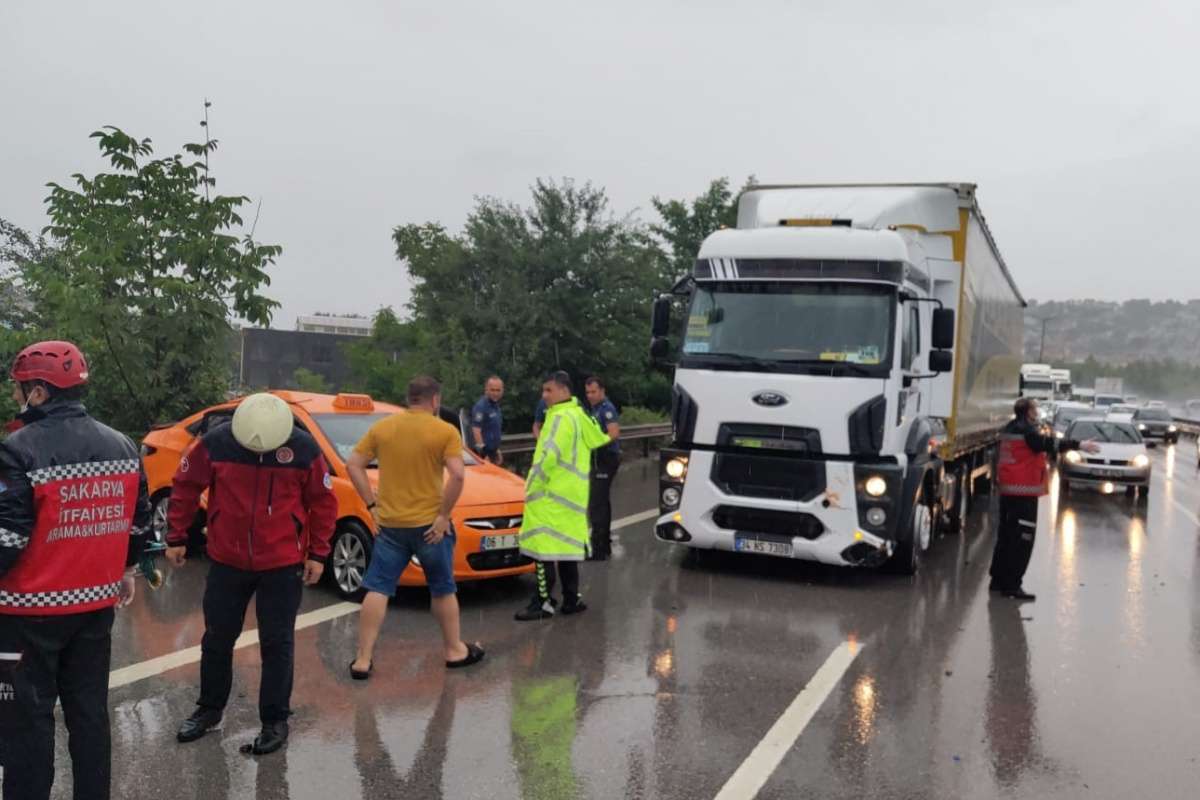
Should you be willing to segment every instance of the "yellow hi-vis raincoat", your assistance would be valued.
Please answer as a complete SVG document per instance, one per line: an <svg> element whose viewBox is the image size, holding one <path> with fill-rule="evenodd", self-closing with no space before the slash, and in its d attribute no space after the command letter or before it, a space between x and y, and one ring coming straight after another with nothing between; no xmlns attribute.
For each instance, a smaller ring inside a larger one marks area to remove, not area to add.
<svg viewBox="0 0 1200 800"><path fill-rule="evenodd" d="M527 477L523 522L519 533L520 549L523 554L541 561L577 561L586 559L589 546L588 505L591 451L610 442L609 437L581 407L574 397L549 408L537 443L532 466Z"/></svg>

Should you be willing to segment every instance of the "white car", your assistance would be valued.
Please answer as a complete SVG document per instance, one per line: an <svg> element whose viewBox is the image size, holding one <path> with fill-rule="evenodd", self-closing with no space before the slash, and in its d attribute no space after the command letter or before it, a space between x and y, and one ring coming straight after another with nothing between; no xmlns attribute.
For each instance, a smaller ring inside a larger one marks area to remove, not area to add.
<svg viewBox="0 0 1200 800"><path fill-rule="evenodd" d="M1110 494L1123 486L1128 497L1138 497L1140 503L1147 500L1151 473L1151 463L1144 441L1132 422L1110 418L1083 418L1075 420L1067 430L1066 438L1079 441L1091 440L1099 446L1099 452L1068 451L1060 456L1060 493L1065 496L1075 486L1087 486L1097 488L1104 494Z"/></svg>

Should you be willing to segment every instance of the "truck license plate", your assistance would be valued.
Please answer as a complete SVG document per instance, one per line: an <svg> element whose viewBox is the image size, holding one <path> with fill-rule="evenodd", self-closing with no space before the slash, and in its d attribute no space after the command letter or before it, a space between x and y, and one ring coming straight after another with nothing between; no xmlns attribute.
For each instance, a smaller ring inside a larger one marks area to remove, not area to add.
<svg viewBox="0 0 1200 800"><path fill-rule="evenodd" d="M793 553L793 547L791 543L765 540L743 537L735 537L735 551L740 552L757 553L782 557L791 557Z"/></svg>
<svg viewBox="0 0 1200 800"><path fill-rule="evenodd" d="M504 534L498 535L483 536L481 542L481 550L486 551L505 549L516 549L518 546L518 534Z"/></svg>

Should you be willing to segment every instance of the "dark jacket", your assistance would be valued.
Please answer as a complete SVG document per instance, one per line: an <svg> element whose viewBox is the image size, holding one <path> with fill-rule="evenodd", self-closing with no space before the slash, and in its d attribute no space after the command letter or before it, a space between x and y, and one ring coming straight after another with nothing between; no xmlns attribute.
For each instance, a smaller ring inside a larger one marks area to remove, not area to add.
<svg viewBox="0 0 1200 800"><path fill-rule="evenodd" d="M285 445L262 456L243 447L234 438L231 425L220 425L200 439L183 457L174 479L168 515L169 531L166 542L174 547L185 544L204 491L208 490L207 517L207 555L213 560L241 570L263 571L297 564L305 560L324 561L328 555L337 515L337 501L332 492L332 480L318 443L306 432L296 427Z"/></svg>
<svg viewBox="0 0 1200 800"><path fill-rule="evenodd" d="M23 413L19 426L0 446L0 613L26 615L82 613L116 605L123 570L136 562L144 547L152 517L138 449L129 438L91 418L79 402L52 401Z"/></svg>

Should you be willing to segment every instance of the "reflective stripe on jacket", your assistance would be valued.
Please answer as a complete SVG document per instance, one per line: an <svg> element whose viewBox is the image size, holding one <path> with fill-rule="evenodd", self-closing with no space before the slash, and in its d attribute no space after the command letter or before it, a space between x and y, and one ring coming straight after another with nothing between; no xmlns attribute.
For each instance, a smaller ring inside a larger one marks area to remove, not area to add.
<svg viewBox="0 0 1200 800"><path fill-rule="evenodd" d="M587 554L589 538L587 514L591 450L609 444L609 438L580 406L574 397L548 409L526 483L525 505L519 545L523 554L544 561L583 560Z"/></svg>

